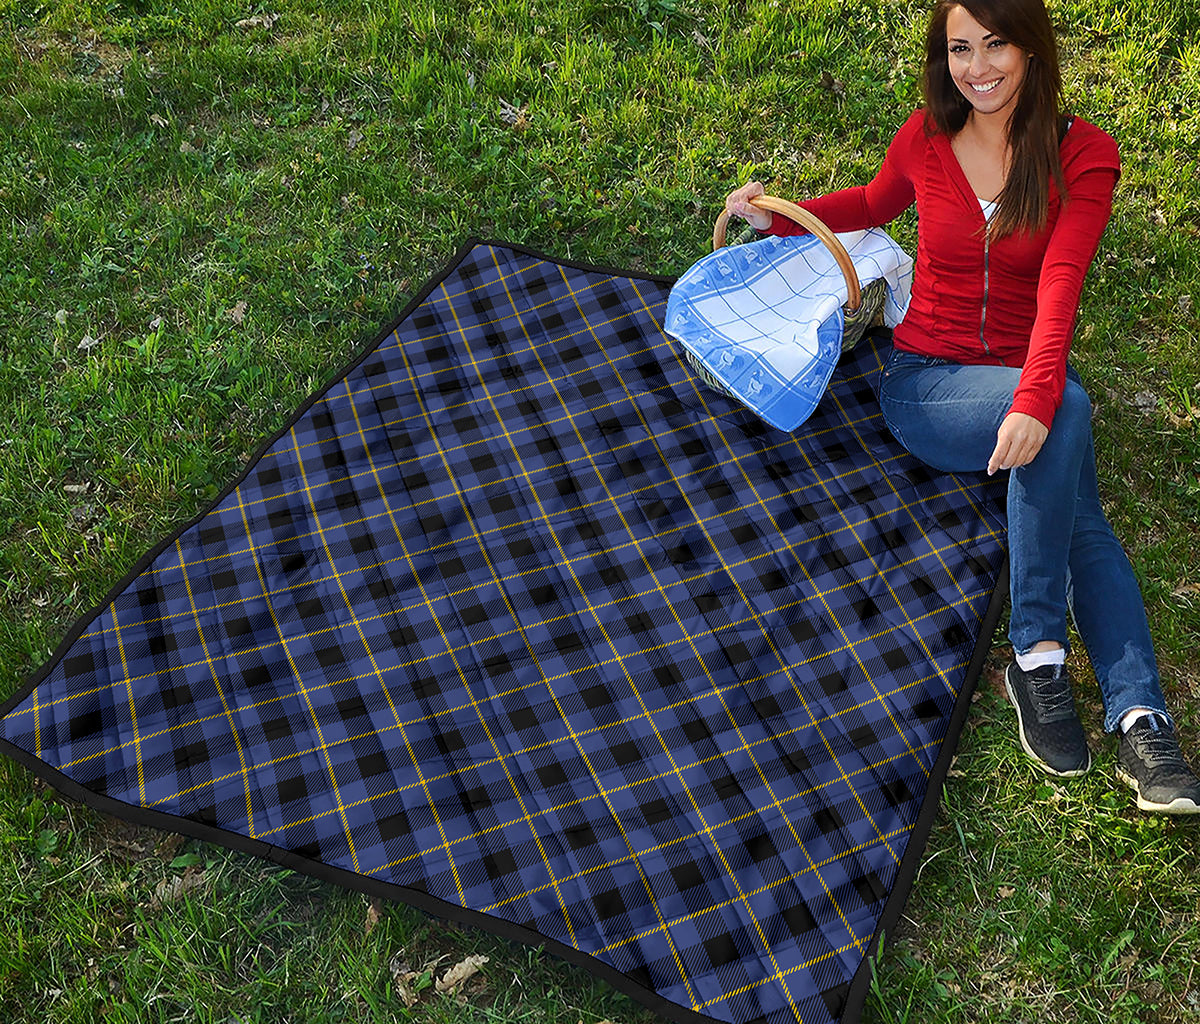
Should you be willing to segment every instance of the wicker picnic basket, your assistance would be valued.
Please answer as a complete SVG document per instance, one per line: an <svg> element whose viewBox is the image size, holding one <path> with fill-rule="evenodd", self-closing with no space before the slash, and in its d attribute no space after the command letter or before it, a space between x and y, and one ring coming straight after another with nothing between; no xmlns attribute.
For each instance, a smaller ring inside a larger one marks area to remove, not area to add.
<svg viewBox="0 0 1200 1024"><path fill-rule="evenodd" d="M861 287L851 258L835 234L817 217L790 201L770 195L760 195L749 200L752 205L764 210L780 213L798 223L820 239L831 252L844 276L849 298L842 308L844 319L842 351L849 351L879 319L887 292L886 280L878 278ZM684 355L693 372L708 386L727 395L737 397L709 372L691 351L685 347ZM714 251L725 246L729 213L723 209L714 225L712 243ZM747 224L746 234L735 241L748 240L759 237Z"/></svg>

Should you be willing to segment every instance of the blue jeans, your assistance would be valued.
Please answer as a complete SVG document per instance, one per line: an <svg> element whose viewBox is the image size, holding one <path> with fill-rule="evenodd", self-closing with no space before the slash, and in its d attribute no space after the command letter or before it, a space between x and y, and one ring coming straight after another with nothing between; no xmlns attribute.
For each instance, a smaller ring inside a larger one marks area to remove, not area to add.
<svg viewBox="0 0 1200 1024"><path fill-rule="evenodd" d="M1045 443L1031 463L1010 471L1007 502L1011 608L1009 636L1016 653L1028 653L1039 641L1053 641L1067 647L1067 613L1069 608L1098 680L1105 709L1105 730L1113 732L1126 712L1141 707L1167 716L1142 597L1128 559L1102 510L1098 496L1089 399L1075 370L1069 367L1063 398ZM955 473L984 472L1020 376L1016 367L958 364L949 360L893 350L880 376L880 398L884 419L891 432L912 455L934 468Z"/></svg>

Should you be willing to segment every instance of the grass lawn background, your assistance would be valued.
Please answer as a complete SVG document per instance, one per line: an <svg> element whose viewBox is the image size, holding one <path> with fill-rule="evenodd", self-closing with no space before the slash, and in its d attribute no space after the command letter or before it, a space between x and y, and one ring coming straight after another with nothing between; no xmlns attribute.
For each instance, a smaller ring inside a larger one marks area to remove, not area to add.
<svg viewBox="0 0 1200 1024"><path fill-rule="evenodd" d="M870 180L894 131L919 101L919 52L928 5L900 0L577 0L337 0L244 6L233 0L0 0L0 700L15 690L148 547L203 509L255 450L472 235L519 242L556 256L677 275L701 255L724 193L753 174L793 199ZM586 973L527 949L335 888L219 848L121 824L64 800L6 760L0 772L0 1020L19 1022L164 1021L652 1021L656 1018ZM1200 1021L1200 826L1139 815L1112 776L1114 741L1099 734L1099 697L1081 654L1075 656L1082 709L1101 761L1091 776L1064 786L1044 780L1018 753L1014 716L996 687L1007 653L998 636L899 935L883 957L866 1021ZM1085 288L1073 356L1093 396L1102 496L1142 581L1168 695L1188 751L1200 756L1200 259L1200 9L1195 0L1061 0L1052 4L1070 109L1116 136L1125 163L1111 224ZM460 999L433 994L429 981L470 952L491 957ZM415 971L419 1002L409 1010L392 980L392 967ZM891 229L913 252L916 216L910 210Z"/></svg>

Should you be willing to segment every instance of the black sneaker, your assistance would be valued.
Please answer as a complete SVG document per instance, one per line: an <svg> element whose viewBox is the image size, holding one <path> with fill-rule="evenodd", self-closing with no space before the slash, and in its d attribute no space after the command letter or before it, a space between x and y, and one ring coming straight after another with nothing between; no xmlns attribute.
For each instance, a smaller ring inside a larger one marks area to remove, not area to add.
<svg viewBox="0 0 1200 1024"><path fill-rule="evenodd" d="M1069 673L1065 665L1042 666L1025 673L1014 660L1008 667L1005 678L1006 691L1017 712L1021 744L1026 753L1046 771L1061 778L1083 775L1091 766L1091 753L1074 704Z"/></svg>
<svg viewBox="0 0 1200 1024"><path fill-rule="evenodd" d="M1185 761L1172 728L1167 722L1152 714L1141 716L1120 738L1116 775L1137 792L1137 807L1143 810L1171 814L1200 814L1200 780Z"/></svg>

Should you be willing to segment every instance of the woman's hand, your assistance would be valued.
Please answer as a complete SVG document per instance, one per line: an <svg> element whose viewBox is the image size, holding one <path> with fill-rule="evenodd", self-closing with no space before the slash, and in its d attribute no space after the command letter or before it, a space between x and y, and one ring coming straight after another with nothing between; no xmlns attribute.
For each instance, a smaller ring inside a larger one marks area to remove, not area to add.
<svg viewBox="0 0 1200 1024"><path fill-rule="evenodd" d="M726 199L725 208L730 215L741 217L757 230L766 231L771 225L773 216L771 212L758 209L749 203L750 198L764 194L764 187L760 182L752 180L729 194Z"/></svg>
<svg viewBox="0 0 1200 1024"><path fill-rule="evenodd" d="M1049 432L1048 428L1035 417L1022 413L1015 412L1007 414L998 431L997 443L988 463L987 472L990 476L1000 469L1006 470L1029 464L1039 452Z"/></svg>

